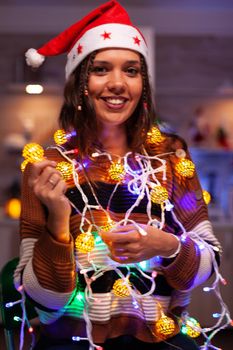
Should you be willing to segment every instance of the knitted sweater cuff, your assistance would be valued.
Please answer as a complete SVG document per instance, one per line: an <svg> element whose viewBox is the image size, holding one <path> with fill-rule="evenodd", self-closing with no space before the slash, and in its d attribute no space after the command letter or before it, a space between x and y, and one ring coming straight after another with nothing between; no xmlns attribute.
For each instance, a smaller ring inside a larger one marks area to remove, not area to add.
<svg viewBox="0 0 233 350"><path fill-rule="evenodd" d="M45 230L41 235L38 241L36 242L35 247L35 251L43 257L48 258L54 262L57 262L61 264L64 263L74 263L73 250L73 243L72 236L69 243L63 243L56 241L53 237L49 232L50 231Z"/></svg>
<svg viewBox="0 0 233 350"><path fill-rule="evenodd" d="M182 243L180 252L172 263L166 267L162 267L162 270L170 285L174 288L180 290L185 290L190 289L192 285L195 277L198 271L200 260L200 254L198 249L195 243L188 237L186 237L185 241L180 243Z"/></svg>

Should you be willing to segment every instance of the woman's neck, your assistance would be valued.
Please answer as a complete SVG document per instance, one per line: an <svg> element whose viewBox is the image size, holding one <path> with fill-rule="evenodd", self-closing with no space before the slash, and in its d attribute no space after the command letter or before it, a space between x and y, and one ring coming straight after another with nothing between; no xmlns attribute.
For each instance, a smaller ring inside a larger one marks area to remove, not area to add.
<svg viewBox="0 0 233 350"><path fill-rule="evenodd" d="M130 150L128 146L127 140L127 136L125 131L125 127L123 126L121 127L117 126L115 127L107 128L103 128L100 132L100 137L101 143L105 151L110 153L114 155L123 156Z"/></svg>

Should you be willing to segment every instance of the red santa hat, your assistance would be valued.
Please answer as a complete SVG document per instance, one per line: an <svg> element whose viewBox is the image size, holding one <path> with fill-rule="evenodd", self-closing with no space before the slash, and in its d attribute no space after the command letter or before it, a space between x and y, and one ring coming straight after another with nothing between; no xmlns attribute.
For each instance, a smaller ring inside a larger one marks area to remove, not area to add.
<svg viewBox="0 0 233 350"><path fill-rule="evenodd" d="M74 24L44 45L38 49L29 49L25 54L27 64L35 68L39 67L43 62L46 56L52 56L67 53L66 77L67 79L70 75L80 63L87 55L96 50L107 48L124 48L133 50L142 54L147 61L148 52L146 43L144 38L140 32L132 23L126 10L116 1L112 0L100 6L91 12L78 22Z"/></svg>

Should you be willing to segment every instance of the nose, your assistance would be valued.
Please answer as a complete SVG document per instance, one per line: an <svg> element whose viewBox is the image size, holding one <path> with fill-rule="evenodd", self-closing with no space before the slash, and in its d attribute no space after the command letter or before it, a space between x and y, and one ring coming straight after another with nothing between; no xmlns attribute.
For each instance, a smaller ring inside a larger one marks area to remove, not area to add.
<svg viewBox="0 0 233 350"><path fill-rule="evenodd" d="M108 82L107 83L107 87L109 91L116 94L120 94L125 91L126 85L123 73L118 71L113 71L109 76Z"/></svg>

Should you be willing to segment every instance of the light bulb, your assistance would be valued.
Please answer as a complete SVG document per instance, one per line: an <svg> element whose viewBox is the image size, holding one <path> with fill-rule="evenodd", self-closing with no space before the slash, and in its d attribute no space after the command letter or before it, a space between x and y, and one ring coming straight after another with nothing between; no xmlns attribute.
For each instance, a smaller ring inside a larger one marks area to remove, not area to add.
<svg viewBox="0 0 233 350"><path fill-rule="evenodd" d="M32 163L43 160L44 156L44 149L39 144L35 143L29 143L24 146L22 154L24 158L28 160L28 161Z"/></svg>

